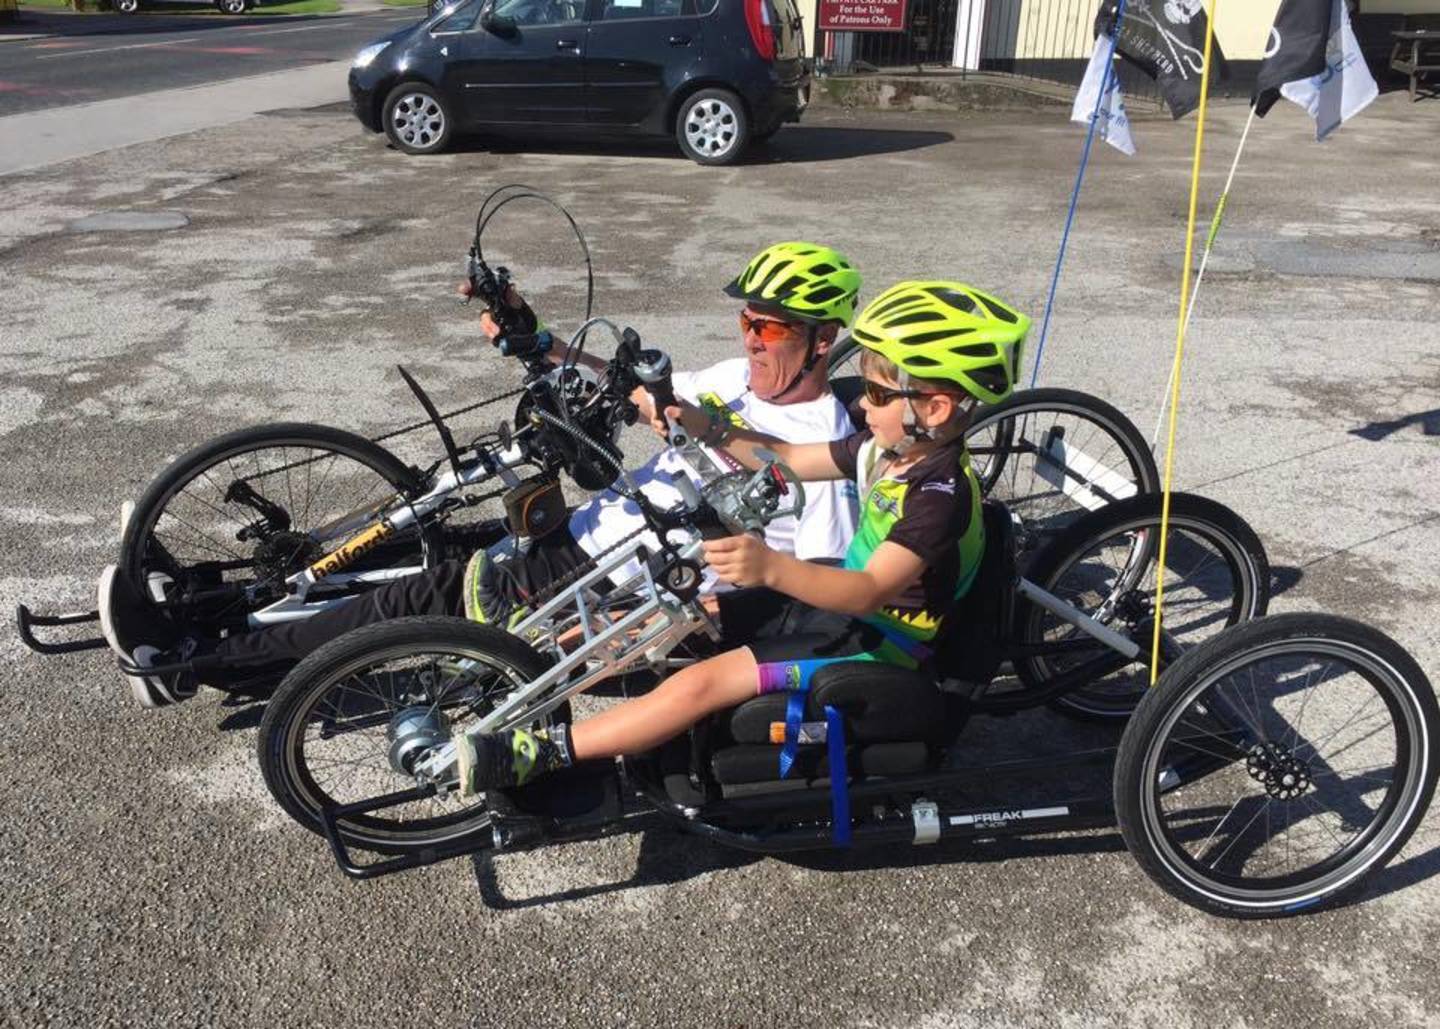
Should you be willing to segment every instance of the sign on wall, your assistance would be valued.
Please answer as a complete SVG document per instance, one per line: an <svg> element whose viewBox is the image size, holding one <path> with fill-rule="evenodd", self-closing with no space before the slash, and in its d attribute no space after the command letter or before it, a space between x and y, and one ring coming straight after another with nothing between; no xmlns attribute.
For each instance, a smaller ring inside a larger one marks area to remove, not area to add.
<svg viewBox="0 0 1440 1029"><path fill-rule="evenodd" d="M897 32L905 30L906 0L819 0L817 24L820 31L851 31Z"/></svg>

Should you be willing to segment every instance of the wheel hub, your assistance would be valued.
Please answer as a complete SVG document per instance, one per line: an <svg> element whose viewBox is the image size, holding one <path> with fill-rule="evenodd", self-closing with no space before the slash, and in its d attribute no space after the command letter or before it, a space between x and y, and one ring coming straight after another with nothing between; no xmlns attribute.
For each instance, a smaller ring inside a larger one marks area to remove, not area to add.
<svg viewBox="0 0 1440 1029"><path fill-rule="evenodd" d="M1248 753L1246 762L1248 774L1263 786L1269 796L1276 799L1287 800L1295 799L1309 790L1312 784L1308 764L1294 756L1291 749L1272 741L1254 745Z"/></svg>
<svg viewBox="0 0 1440 1029"><path fill-rule="evenodd" d="M437 705L417 705L401 709L391 720L387 730L387 739L390 743L388 754L390 764L397 774L411 776L418 764L436 748L449 740L450 724Z"/></svg>

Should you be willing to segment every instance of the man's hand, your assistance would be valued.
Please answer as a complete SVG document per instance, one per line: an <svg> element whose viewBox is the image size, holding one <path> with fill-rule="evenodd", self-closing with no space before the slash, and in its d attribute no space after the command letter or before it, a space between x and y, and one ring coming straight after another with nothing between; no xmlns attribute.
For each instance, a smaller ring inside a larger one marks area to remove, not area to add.
<svg viewBox="0 0 1440 1029"><path fill-rule="evenodd" d="M722 580L738 586L769 586L770 573L778 555L759 538L749 535L740 535L720 539L705 541L703 546L706 562Z"/></svg>
<svg viewBox="0 0 1440 1029"><path fill-rule="evenodd" d="M683 402L679 405L668 407L665 412L666 418L662 418L649 412L651 426L662 438L668 440L668 428L666 417L671 425L678 420L692 440L702 438L710 431L710 416L702 409Z"/></svg>
<svg viewBox="0 0 1440 1029"><path fill-rule="evenodd" d="M488 308L480 314L480 328L487 341L492 342L501 335L501 329ZM506 289L505 300L506 306L518 310L524 307L524 300L512 284ZM473 296L473 290L470 282L467 278L459 283L456 290L457 294L463 298L469 298Z"/></svg>

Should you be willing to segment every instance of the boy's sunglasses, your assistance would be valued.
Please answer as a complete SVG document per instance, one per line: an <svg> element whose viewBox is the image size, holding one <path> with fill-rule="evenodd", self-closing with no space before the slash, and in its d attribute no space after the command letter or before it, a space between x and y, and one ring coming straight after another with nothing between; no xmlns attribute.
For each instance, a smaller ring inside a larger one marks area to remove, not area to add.
<svg viewBox="0 0 1440 1029"><path fill-rule="evenodd" d="M779 343L798 338L806 327L803 323L793 323L771 318L749 316L743 310L739 316L740 324L743 334L753 334L762 343L767 345Z"/></svg>
<svg viewBox="0 0 1440 1029"><path fill-rule="evenodd" d="M874 407L883 407L896 399L938 395L951 395L938 391L930 391L895 389L883 386L869 379L864 379L864 395L867 401Z"/></svg>

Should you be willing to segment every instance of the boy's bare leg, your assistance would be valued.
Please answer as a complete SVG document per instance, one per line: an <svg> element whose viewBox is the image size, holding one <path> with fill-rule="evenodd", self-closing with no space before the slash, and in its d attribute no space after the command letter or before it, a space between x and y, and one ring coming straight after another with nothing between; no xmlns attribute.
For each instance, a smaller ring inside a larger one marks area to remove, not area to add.
<svg viewBox="0 0 1440 1029"><path fill-rule="evenodd" d="M570 746L575 761L643 752L671 739L708 714L730 707L756 695L758 679L757 664L750 650L744 647L726 652L680 670L651 691L570 727Z"/></svg>

